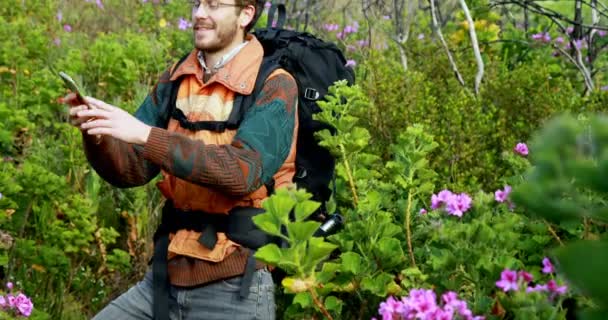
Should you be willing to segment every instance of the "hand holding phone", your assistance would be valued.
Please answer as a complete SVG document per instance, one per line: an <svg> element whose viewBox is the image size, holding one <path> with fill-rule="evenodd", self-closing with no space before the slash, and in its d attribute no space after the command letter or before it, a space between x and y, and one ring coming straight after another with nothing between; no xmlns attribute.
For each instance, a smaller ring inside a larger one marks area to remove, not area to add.
<svg viewBox="0 0 608 320"><path fill-rule="evenodd" d="M58 74L63 81L66 87L76 95L77 102L84 105L87 105L88 109L92 107L85 101L84 96L85 96L84 92L70 76L63 72L59 72Z"/></svg>

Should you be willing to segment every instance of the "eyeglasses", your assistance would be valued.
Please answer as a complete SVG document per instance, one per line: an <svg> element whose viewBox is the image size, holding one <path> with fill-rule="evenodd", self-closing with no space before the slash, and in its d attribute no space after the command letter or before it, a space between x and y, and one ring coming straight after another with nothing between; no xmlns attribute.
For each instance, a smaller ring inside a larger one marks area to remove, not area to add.
<svg viewBox="0 0 608 320"><path fill-rule="evenodd" d="M204 8L204 9L208 11L214 11L220 8L221 7L243 7L243 5L239 4L235 4L220 2L222 1L212 0L204 0L206 1L192 0L194 1L190 1L192 5L193 10L194 10L198 9L202 4Z"/></svg>

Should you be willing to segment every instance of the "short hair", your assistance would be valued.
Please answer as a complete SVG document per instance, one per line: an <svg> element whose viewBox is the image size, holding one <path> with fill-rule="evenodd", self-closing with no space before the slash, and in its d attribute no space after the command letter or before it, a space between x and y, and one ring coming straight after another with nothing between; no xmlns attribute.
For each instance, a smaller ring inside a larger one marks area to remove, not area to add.
<svg viewBox="0 0 608 320"><path fill-rule="evenodd" d="M236 3L240 5L241 9L249 5L253 5L255 8L255 14L252 20L245 28L245 33L248 33L253 27L254 26L261 15L263 11L264 7L264 0L237 0Z"/></svg>

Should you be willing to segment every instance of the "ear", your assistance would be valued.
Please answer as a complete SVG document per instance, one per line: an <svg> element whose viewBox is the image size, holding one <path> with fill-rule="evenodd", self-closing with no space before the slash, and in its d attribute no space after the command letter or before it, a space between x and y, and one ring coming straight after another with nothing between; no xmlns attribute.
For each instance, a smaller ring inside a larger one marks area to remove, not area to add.
<svg viewBox="0 0 608 320"><path fill-rule="evenodd" d="M256 9L253 5L247 5L241 10L238 21L239 21L239 25L244 29L254 18Z"/></svg>

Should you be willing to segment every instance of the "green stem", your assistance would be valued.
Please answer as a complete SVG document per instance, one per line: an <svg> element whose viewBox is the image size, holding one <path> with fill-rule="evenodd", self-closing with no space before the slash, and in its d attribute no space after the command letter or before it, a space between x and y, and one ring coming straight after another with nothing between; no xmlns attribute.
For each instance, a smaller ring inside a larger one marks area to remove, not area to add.
<svg viewBox="0 0 608 320"><path fill-rule="evenodd" d="M309 293L310 293L314 303L320 310L326 319L333 320L333 318L326 308L325 308L323 304L319 299L315 292L314 288L309 288Z"/></svg>
<svg viewBox="0 0 608 320"><path fill-rule="evenodd" d="M340 144L340 148L344 161L346 172L353 197L355 208L358 204L359 200L357 195L357 191L355 185L354 178L353 178L349 163L346 156L346 152L345 148L343 144Z"/></svg>
<svg viewBox="0 0 608 320"><path fill-rule="evenodd" d="M408 249L411 261L412 267L417 268L413 251L411 236L411 222L410 224L411 216L412 197L413 195L411 189L408 192L408 197L407 204L405 221L406 223L405 228L406 226L406 230Z"/></svg>

